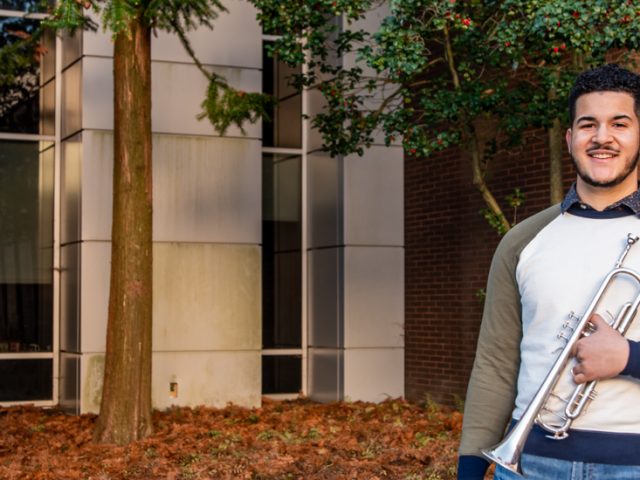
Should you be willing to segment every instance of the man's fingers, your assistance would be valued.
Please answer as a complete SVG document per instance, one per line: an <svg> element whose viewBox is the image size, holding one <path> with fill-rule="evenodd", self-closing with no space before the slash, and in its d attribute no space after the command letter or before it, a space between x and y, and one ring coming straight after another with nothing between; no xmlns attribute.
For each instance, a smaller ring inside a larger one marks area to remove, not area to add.
<svg viewBox="0 0 640 480"><path fill-rule="evenodd" d="M590 317L589 322L595 327L596 331L600 326L606 325L609 326L609 325L601 315L597 314L594 314Z"/></svg>
<svg viewBox="0 0 640 480"><path fill-rule="evenodd" d="M574 366L571 371L573 378L574 382L577 384L585 383L588 379L581 366L579 364L575 366Z"/></svg>

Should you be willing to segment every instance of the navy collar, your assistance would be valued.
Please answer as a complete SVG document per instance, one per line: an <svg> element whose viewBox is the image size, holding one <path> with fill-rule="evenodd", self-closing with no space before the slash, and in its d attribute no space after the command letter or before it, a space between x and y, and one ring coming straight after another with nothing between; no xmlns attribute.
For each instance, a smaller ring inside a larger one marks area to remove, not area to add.
<svg viewBox="0 0 640 480"><path fill-rule="evenodd" d="M636 191L624 198L608 206L601 212L599 212L589 205L581 201L577 193L575 181L574 182L561 204L561 213L568 212L582 216L587 216L592 217L596 216L609 218L630 215L640 216L640 189Z"/></svg>

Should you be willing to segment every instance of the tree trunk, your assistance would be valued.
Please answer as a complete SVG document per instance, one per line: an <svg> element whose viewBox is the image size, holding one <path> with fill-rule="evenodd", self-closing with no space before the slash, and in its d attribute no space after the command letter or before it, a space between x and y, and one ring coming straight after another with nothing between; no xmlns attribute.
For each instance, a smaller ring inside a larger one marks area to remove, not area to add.
<svg viewBox="0 0 640 480"><path fill-rule="evenodd" d="M559 119L555 118L552 125L548 130L549 150L549 159L550 203L552 204L560 203L563 199L564 193L562 169L563 143L562 127Z"/></svg>
<svg viewBox="0 0 640 480"><path fill-rule="evenodd" d="M489 210L494 214L495 218L499 221L502 228L500 233L505 233L510 230L511 226L503 213L501 208L484 180L484 173L481 164L481 156L482 154L478 145L478 140L475 132L468 128L467 134L469 138L468 145L468 150L471 156L472 169L473 175L473 183L480 192L485 203Z"/></svg>
<svg viewBox="0 0 640 480"><path fill-rule="evenodd" d="M146 437L152 432L151 385L152 279L152 196L150 31L140 16L130 21L128 30L116 35L114 50L114 146L113 213L110 291L104 380L100 413L94 434L95 442L123 444Z"/></svg>

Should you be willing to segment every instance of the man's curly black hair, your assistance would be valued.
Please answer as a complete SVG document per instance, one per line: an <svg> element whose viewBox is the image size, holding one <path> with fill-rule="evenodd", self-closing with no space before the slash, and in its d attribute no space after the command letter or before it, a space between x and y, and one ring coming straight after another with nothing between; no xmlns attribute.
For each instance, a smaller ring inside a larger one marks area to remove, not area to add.
<svg viewBox="0 0 640 480"><path fill-rule="evenodd" d="M569 118L571 125L575 118L576 102L579 97L585 94L596 92L625 92L630 94L634 99L634 110L640 119L640 75L623 68L616 64L607 64L581 73L576 79L569 95Z"/></svg>

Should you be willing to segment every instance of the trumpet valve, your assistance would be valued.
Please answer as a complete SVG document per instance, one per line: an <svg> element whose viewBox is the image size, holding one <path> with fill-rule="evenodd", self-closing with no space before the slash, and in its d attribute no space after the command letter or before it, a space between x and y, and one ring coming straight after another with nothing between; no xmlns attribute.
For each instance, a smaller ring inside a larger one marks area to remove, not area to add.
<svg viewBox="0 0 640 480"><path fill-rule="evenodd" d="M596 328L594 324L590 322L587 322L585 326L583 333L582 331L582 336L586 336L585 337L590 335L596 331Z"/></svg>

